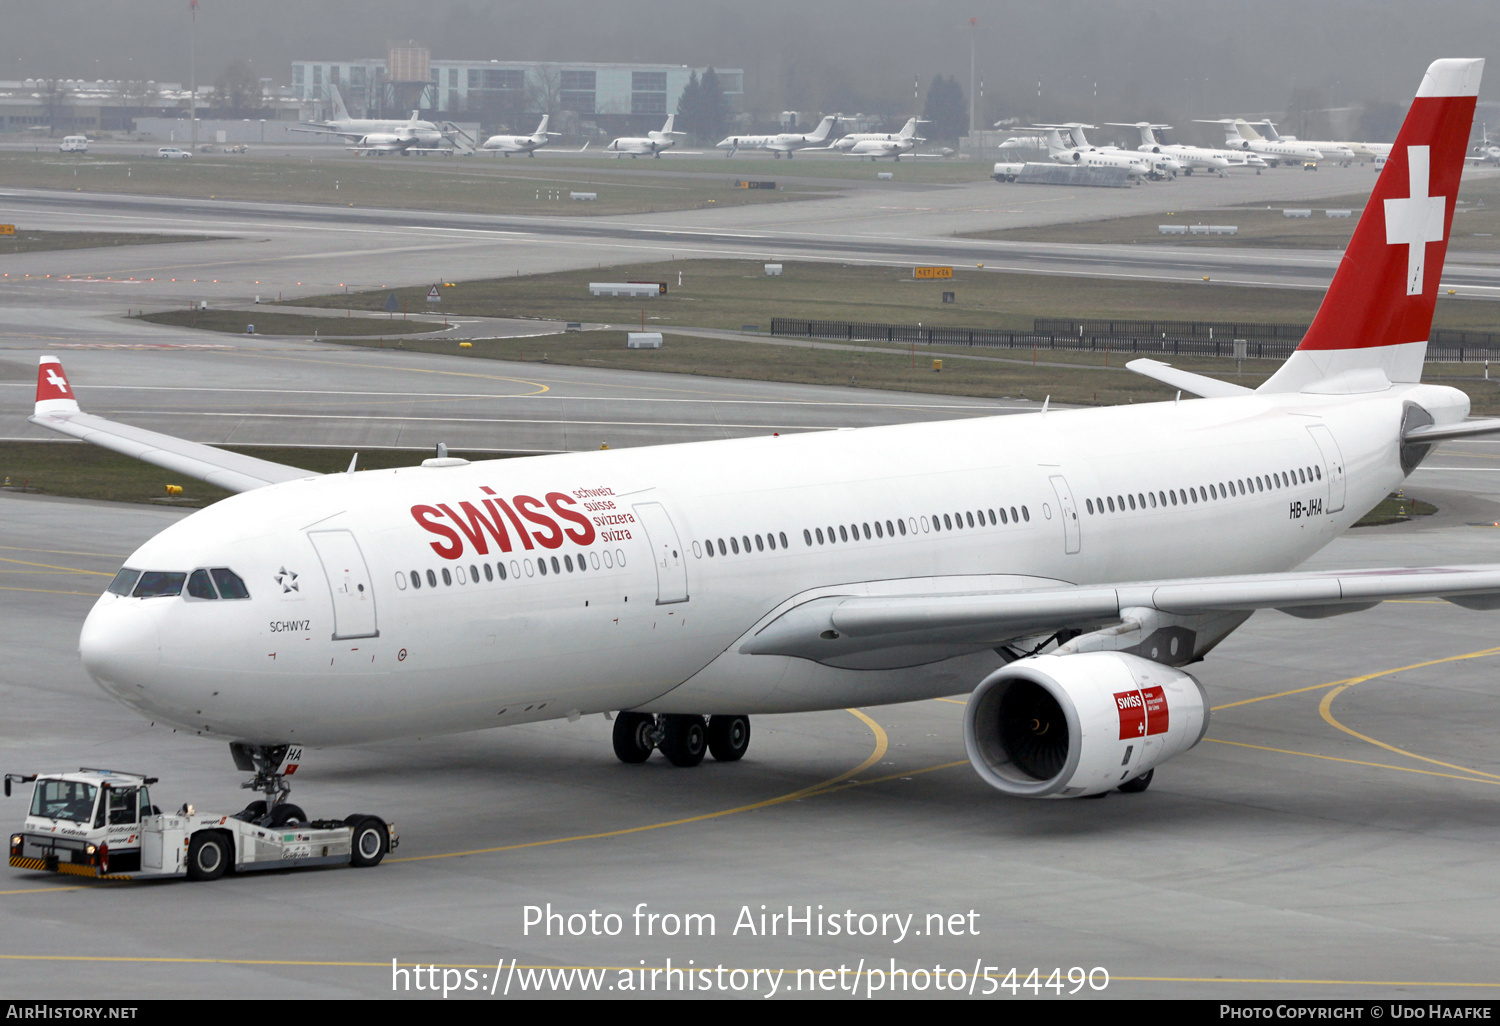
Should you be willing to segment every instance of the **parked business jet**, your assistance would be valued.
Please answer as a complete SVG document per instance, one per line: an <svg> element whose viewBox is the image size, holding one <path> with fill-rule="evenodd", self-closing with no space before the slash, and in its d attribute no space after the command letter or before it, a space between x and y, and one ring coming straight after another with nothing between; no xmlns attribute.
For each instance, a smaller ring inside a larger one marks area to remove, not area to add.
<svg viewBox="0 0 1500 1026"><path fill-rule="evenodd" d="M647 155L659 158L662 152L673 147L676 141L674 137L687 134L673 131L675 115L668 115L661 131L649 131L645 137L623 137L612 140L605 149L620 154L630 154L633 158L643 155Z"/></svg>
<svg viewBox="0 0 1500 1026"><path fill-rule="evenodd" d="M333 121L300 123L290 127L290 131L307 132L338 136L354 143L360 143L371 138L389 137L388 142L403 132L414 136L413 144L425 147L435 147L442 143L444 138L442 130L431 122L420 119L416 110L407 121L388 119L351 119L336 85L328 88L335 112Z"/></svg>
<svg viewBox="0 0 1500 1026"><path fill-rule="evenodd" d="M1383 148L1388 154L1389 146L1380 147L1380 144L1370 144L1324 140L1303 140L1295 136L1282 135L1277 130L1275 123L1268 120L1264 120L1247 124L1248 131L1273 142L1299 143L1318 149L1326 159L1338 160L1346 164L1362 157L1374 157L1378 152L1370 146Z"/></svg>
<svg viewBox="0 0 1500 1026"><path fill-rule="evenodd" d="M1137 148L1140 152L1158 154L1169 157L1179 164L1185 174L1190 176L1194 170L1214 171L1222 177L1225 170L1234 167L1266 167L1265 162L1258 155L1242 151L1218 150L1182 144L1164 144L1155 136L1158 130L1170 130L1172 126L1154 124L1147 122L1131 123L1107 123L1114 127L1136 128L1140 132L1141 143Z"/></svg>
<svg viewBox="0 0 1500 1026"><path fill-rule="evenodd" d="M784 154L789 160L793 157L796 150L811 148L829 148L827 142L839 119L839 114L824 116L814 131L810 133L783 133L775 135L730 135L716 144L716 148L727 150L726 157L733 157L739 149L769 150L777 160Z"/></svg>
<svg viewBox="0 0 1500 1026"><path fill-rule="evenodd" d="M1198 119L1198 123L1219 124L1225 128L1225 148L1252 152L1261 156L1273 165L1283 161L1318 161L1325 158L1322 151L1310 145L1293 141L1273 141L1263 138L1242 119L1225 119L1212 120Z"/></svg>
<svg viewBox="0 0 1500 1026"><path fill-rule="evenodd" d="M1059 125L1043 127L1055 127L1068 134L1071 139L1074 149L1116 155L1145 160L1148 165L1151 177L1158 178L1175 178L1184 166L1169 155L1147 150L1128 151L1116 146L1097 146L1086 139L1085 130L1097 128L1097 126L1081 123L1068 123Z"/></svg>
<svg viewBox="0 0 1500 1026"><path fill-rule="evenodd" d="M1482 126L1482 133L1481 142L1473 148L1469 160L1475 162L1500 164L1500 146L1488 140L1487 131L1487 126Z"/></svg>
<svg viewBox="0 0 1500 1026"><path fill-rule="evenodd" d="M349 148L360 155L382 155L436 152L451 152L450 148L437 145L443 141L442 134L428 131L421 126L429 123L419 120L419 112L414 110L409 121L393 131L370 132L362 136Z"/></svg>
<svg viewBox="0 0 1500 1026"><path fill-rule="evenodd" d="M1063 128L1056 126L1035 126L1027 131L1038 131L1046 134L1048 157L1054 162L1076 166L1123 168L1131 178L1143 179L1154 172L1146 155L1122 152L1111 153L1070 144L1062 137Z"/></svg>
<svg viewBox="0 0 1500 1026"><path fill-rule="evenodd" d="M79 640L83 664L102 689L155 721L236 743L236 764L274 778L288 746L338 745L615 711L615 752L632 763L659 749L678 766L745 753L751 714L863 706L969 693L963 735L976 773L1006 795L1061 798L1144 789L1158 765L1196 745L1209 723L1205 687L1187 670L1260 608L1314 618L1361 610L1387 599L1438 597L1467 608L1500 609L1500 565L1294 570L1403 482L1440 440L1500 432L1500 420L1470 421L1465 393L1420 379L1483 63L1466 59L1432 63L1315 320L1296 352L1257 390L1139 359L1132 369L1204 399L478 462L440 456L415 467L320 476L84 414L56 356L41 357L33 422L241 493L180 520L132 553L87 617Z"/></svg>
<svg viewBox="0 0 1500 1026"><path fill-rule="evenodd" d="M508 157L513 153L523 153L533 156L535 151L548 143L550 138L562 134L546 131L550 115L544 115L535 131L529 135L494 135L485 140L481 149L492 152L499 152Z"/></svg>

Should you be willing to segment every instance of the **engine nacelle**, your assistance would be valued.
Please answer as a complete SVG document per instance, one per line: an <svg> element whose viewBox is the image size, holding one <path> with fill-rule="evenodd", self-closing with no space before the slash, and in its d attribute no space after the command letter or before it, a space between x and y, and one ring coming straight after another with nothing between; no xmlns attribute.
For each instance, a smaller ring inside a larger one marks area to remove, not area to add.
<svg viewBox="0 0 1500 1026"><path fill-rule="evenodd" d="M985 782L1007 794L1023 797L1077 797L1109 791L1196 745L1208 729L1208 700L1198 680L1181 670L1122 652L1088 652L1068 655L1043 655L1018 660L990 674L974 691L967 705L964 725L966 746L971 763Z"/></svg>

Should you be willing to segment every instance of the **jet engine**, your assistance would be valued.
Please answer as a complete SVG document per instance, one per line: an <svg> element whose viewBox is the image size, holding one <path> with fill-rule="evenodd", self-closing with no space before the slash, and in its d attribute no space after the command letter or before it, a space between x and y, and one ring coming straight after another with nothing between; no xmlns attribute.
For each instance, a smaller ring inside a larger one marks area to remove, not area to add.
<svg viewBox="0 0 1500 1026"><path fill-rule="evenodd" d="M1017 660L988 675L974 691L965 710L965 744L973 767L986 782L1004 793L1020 797L1063 798L1103 793L1146 774L1159 764L1195 746L1205 734L1210 716L1207 698L1197 679L1180 670L1123 652L1090 652L1066 655L1042 655Z"/></svg>

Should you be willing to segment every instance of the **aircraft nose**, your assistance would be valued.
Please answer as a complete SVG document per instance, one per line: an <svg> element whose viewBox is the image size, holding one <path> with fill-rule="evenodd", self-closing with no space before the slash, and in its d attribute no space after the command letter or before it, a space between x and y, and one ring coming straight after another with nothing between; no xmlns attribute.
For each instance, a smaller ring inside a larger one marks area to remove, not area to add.
<svg viewBox="0 0 1500 1026"><path fill-rule="evenodd" d="M80 651L85 669L102 688L120 697L134 696L150 686L159 675L160 661L160 635L155 619L141 600L119 599L106 595L87 617L80 636Z"/></svg>

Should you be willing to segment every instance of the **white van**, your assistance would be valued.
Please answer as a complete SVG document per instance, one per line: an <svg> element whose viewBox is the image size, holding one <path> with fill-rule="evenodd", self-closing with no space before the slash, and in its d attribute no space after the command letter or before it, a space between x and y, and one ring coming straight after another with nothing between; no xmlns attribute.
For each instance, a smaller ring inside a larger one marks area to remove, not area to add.
<svg viewBox="0 0 1500 1026"><path fill-rule="evenodd" d="M88 152L88 140L86 136L80 135L67 136L63 138L59 146L60 152Z"/></svg>

